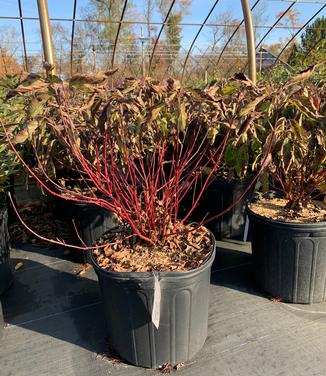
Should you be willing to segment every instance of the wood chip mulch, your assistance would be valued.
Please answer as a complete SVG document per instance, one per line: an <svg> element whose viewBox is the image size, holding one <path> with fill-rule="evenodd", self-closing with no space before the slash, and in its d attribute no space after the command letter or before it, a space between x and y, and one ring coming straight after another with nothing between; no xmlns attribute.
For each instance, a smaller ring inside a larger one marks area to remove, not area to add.
<svg viewBox="0 0 326 376"><path fill-rule="evenodd" d="M262 198L249 205L250 209L255 213L264 217L278 221L285 222L304 223L308 223L321 222L326 221L326 203L319 201L314 201L305 207L303 207L299 210L295 210L286 208L287 200L280 198Z"/></svg>
<svg viewBox="0 0 326 376"><path fill-rule="evenodd" d="M126 232L117 230L103 238L99 241L99 245L110 243L108 246L95 250L94 255L99 266L104 269L120 272L141 272L164 271L187 271L197 268L205 262L211 253L212 249L212 240L209 231L204 227L195 227L190 225L186 225L180 229L180 233L167 237L164 243L154 246L147 244L140 240L133 238L126 240ZM113 241L117 243L112 245Z"/></svg>

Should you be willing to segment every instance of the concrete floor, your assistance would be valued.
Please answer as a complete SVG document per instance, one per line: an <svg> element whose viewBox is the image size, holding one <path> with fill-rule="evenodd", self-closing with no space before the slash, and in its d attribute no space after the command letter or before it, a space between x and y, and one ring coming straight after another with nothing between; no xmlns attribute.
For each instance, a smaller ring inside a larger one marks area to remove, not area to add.
<svg viewBox="0 0 326 376"><path fill-rule="evenodd" d="M94 271L90 269L80 276L76 276L76 270L80 267L77 256L65 255L63 250L41 250L29 247L12 251L12 264L23 263L23 267L15 272L15 283L2 298L4 317L7 324L0 342L0 376L67 376L74 375L83 376L104 375L123 376L160 375L160 371L138 368L122 363L115 363L99 354L107 352L105 328L98 285ZM326 376L326 303L311 306L293 305L271 301L255 290L252 280L251 255L247 245L219 242L219 248L213 269L211 285L211 301L209 323L209 335L202 351L190 362L176 372L181 376L272 376L276 375L297 376Z"/></svg>

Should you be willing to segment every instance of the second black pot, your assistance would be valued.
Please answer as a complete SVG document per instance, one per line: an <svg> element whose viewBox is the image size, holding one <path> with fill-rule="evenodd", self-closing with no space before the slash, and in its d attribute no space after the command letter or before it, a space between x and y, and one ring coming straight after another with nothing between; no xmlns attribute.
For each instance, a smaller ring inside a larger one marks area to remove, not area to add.
<svg viewBox="0 0 326 376"><path fill-rule="evenodd" d="M248 185L252 177L250 177L242 181L236 180L229 182L222 180L215 180L203 194L191 218L194 222L199 222L205 218L209 218L220 213L235 202L237 198L241 195ZM243 240L246 217L245 213L246 205L246 200L251 198L254 189L254 185L244 198L229 211L222 216L217 218L206 225L213 232L216 239L220 240L224 238L240 240Z"/></svg>
<svg viewBox="0 0 326 376"><path fill-rule="evenodd" d="M121 273L105 270L99 267L92 255L91 259L99 280L104 304L109 340L114 348L123 359L135 365L151 368L156 368L165 363L169 363L173 365L189 360L202 348L207 336L209 297L210 275L211 266L215 256L215 239L211 254L208 260L199 268L185 272L157 272L161 288L160 324L157 330L151 320L154 292L154 278L153 273L143 273L139 272Z"/></svg>
<svg viewBox="0 0 326 376"><path fill-rule="evenodd" d="M248 213L250 221L250 228L252 236L252 249L254 270L258 287L272 296L280 298L284 301L295 303L316 303L325 301L326 297L326 222L314 223L300 223L280 222L268 219L257 214L248 209Z"/></svg>
<svg viewBox="0 0 326 376"><path fill-rule="evenodd" d="M91 246L95 244L98 239L106 232L111 229L117 226L117 225L114 219L114 214L107 210L95 205L90 205L75 203L73 203L73 212L72 214L81 237L87 246Z"/></svg>
<svg viewBox="0 0 326 376"><path fill-rule="evenodd" d="M73 219L78 230L78 234L87 246L93 246L99 238L103 234L117 225L114 219L114 214L108 210L107 210L96 205L84 204L68 200L56 199L56 215L61 219L66 220L71 226L71 230L76 236L74 227L72 223Z"/></svg>
<svg viewBox="0 0 326 376"><path fill-rule="evenodd" d="M8 211L5 202L0 204L0 296L9 288L12 283L13 279L13 275L10 262L10 246L9 242L8 221ZM4 325L5 325L3 316L2 307L0 301L0 340L3 334Z"/></svg>
<svg viewBox="0 0 326 376"><path fill-rule="evenodd" d="M13 275L10 262L10 246L9 242L8 221L8 212L6 204L1 204L0 207L0 295L6 291L10 286L13 279Z"/></svg>

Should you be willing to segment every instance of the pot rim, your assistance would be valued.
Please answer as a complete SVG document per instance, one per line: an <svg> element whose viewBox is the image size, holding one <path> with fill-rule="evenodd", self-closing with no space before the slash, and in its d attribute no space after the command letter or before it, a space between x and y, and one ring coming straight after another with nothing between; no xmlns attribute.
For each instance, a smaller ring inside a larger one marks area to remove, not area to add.
<svg viewBox="0 0 326 376"><path fill-rule="evenodd" d="M198 274L207 268L211 266L214 260L216 251L216 241L214 236L212 232L208 230L210 234L212 240L211 251L204 263L197 268L186 271L163 271L141 272L118 272L104 269L99 266L95 259L93 254L94 250L90 251L90 259L96 272L112 277L116 279L127 279L131 278L140 279L144 279L153 278L155 274L160 279L164 278L164 279L177 277L182 278L186 278Z"/></svg>
<svg viewBox="0 0 326 376"><path fill-rule="evenodd" d="M314 222L298 222L280 221L266 217L254 212L254 211L250 209L249 205L254 202L258 199L254 199L246 203L246 211L249 217L253 217L261 222L269 223L269 224L280 227L288 227L304 229L306 227L310 227L314 229L325 228L326 230L326 221Z"/></svg>

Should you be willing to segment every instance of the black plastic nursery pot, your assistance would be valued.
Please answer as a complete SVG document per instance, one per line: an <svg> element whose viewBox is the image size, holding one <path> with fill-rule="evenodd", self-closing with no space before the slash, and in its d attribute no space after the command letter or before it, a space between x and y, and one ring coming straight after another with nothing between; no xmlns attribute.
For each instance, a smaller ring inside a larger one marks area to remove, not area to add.
<svg viewBox="0 0 326 376"><path fill-rule="evenodd" d="M248 207L247 210L250 222L250 227L252 239L252 249L254 270L258 287L273 297L278 297L287 302L298 303L318 303L326 300L326 222L312 223L300 223L280 222L263 217L253 212Z"/></svg>
<svg viewBox="0 0 326 376"><path fill-rule="evenodd" d="M0 207L0 296L9 288L11 284L13 279L13 275L10 263L10 246L9 242L8 221L8 210L6 204L1 204Z"/></svg>
<svg viewBox="0 0 326 376"><path fill-rule="evenodd" d="M10 246L9 242L8 221L8 212L6 204L1 203L0 208L0 298L3 293L9 288L12 283L13 279L13 274L11 269L10 260ZM1 302L0 300L0 339L3 334L4 325L4 321Z"/></svg>
<svg viewBox="0 0 326 376"><path fill-rule="evenodd" d="M215 215L220 213L233 203L241 195L248 185L251 180L248 178L244 180L234 180L230 182L216 179L203 194L200 200L198 207L196 208L192 217L194 221L199 222L203 219L212 217ZM246 217L245 208L246 210L246 200L251 198L254 189L254 185L244 198L230 210L222 216L217 218L206 225L214 234L217 240L220 240L224 238L240 240L243 240Z"/></svg>
<svg viewBox="0 0 326 376"><path fill-rule="evenodd" d="M91 259L100 284L104 304L109 340L113 347L119 354L121 358L134 365L150 368L157 368L165 363L174 365L191 359L203 346L207 336L209 299L210 273L215 254L215 240L213 240L212 252L208 260L198 268L187 272L154 272L161 287L160 322L157 330L151 319L154 296L154 284L155 278L152 272L119 272L107 271L99 267L92 254Z"/></svg>
<svg viewBox="0 0 326 376"><path fill-rule="evenodd" d="M104 233L113 228L117 225L114 219L114 214L106 209L100 207L95 205L83 204L73 202L73 217L75 220L77 228L78 228L79 234L87 246L93 246L96 242Z"/></svg>
<svg viewBox="0 0 326 376"><path fill-rule="evenodd" d="M78 234L87 246L91 246L95 244L98 239L106 232L117 226L114 218L114 214L110 211L95 205L85 204L67 200L57 199L56 201L57 215L61 218L71 223L71 231L75 232L72 222L73 219L78 230Z"/></svg>

